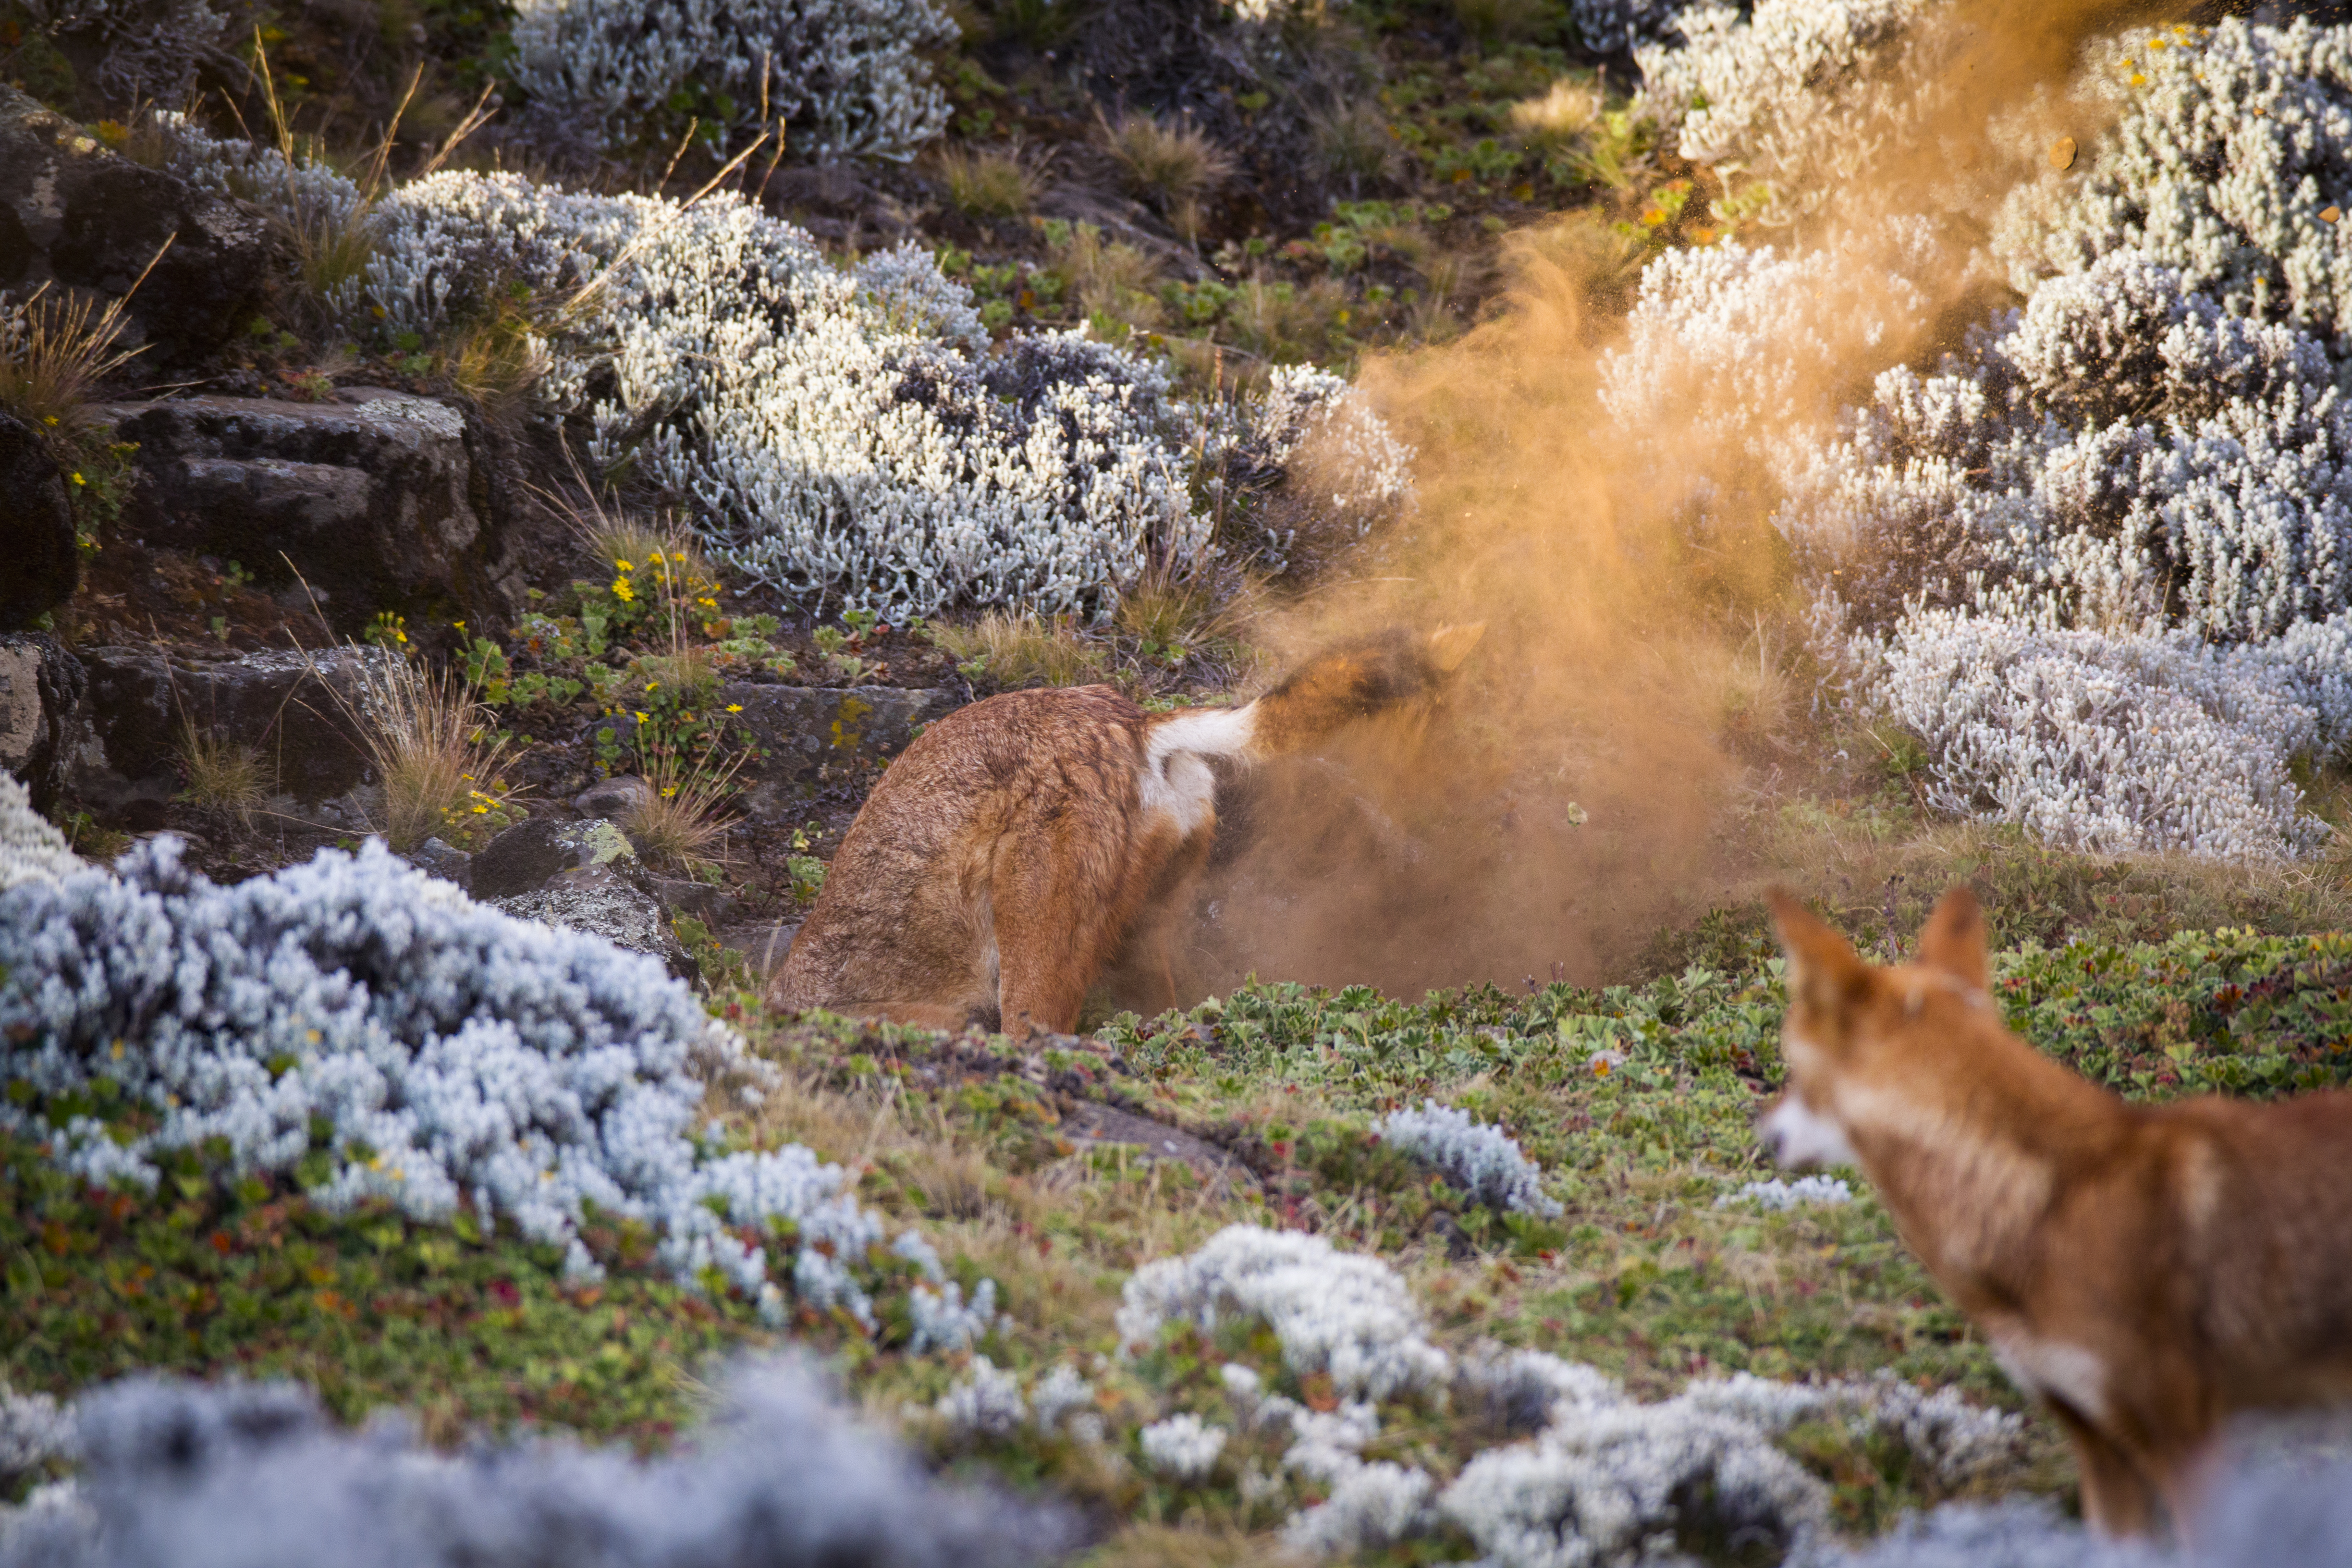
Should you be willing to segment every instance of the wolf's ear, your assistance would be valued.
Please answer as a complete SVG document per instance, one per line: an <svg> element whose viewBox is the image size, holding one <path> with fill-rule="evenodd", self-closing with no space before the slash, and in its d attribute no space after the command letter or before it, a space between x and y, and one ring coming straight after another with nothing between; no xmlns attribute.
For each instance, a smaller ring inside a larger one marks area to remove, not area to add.
<svg viewBox="0 0 2352 1568"><path fill-rule="evenodd" d="M1788 987L1791 1001L1822 1012L1838 1013L1867 987L1871 968L1840 934L1813 915L1789 891L1775 887L1766 894L1788 959Z"/></svg>
<svg viewBox="0 0 2352 1568"><path fill-rule="evenodd" d="M1955 886L1945 894L1923 928L1919 941L1920 963L1937 969L1980 991L1988 983L1987 937L1979 904L1969 886Z"/></svg>
<svg viewBox="0 0 2352 1568"><path fill-rule="evenodd" d="M1460 668L1481 639L1486 629L1486 623L1482 621L1464 626L1451 626L1441 627L1429 636L1428 649L1431 661L1440 672L1450 673Z"/></svg>

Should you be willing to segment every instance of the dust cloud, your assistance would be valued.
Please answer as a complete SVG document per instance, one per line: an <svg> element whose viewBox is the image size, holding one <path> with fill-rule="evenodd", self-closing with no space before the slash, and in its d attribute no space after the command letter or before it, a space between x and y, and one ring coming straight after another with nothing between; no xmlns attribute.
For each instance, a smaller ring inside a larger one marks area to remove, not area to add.
<svg viewBox="0 0 2352 1568"><path fill-rule="evenodd" d="M1612 983L1633 972L1659 928L1746 891L1760 872L1753 818L1733 809L1754 773L1774 765L1772 734L1811 702L1811 682L1787 652L1800 637L1803 602L1769 520L1769 491L1743 443L1724 438L1720 388L1668 363L1643 429L1621 431L1601 400L1604 355L1622 349L1633 261L1600 225L1571 219L1513 237L1500 308L1452 344L1368 362L1359 383L1417 453L1418 510L1365 552L1349 575L1261 616L1254 634L1291 658L1380 626L1486 622L1487 635L1437 712L1349 735L1320 757L1264 765L1221 796L1221 837L1179 976L1192 996L1221 993L1250 974L1335 986L1363 982L1400 997L1465 984ZM1965 257L2044 131L2092 141L2098 113L2064 95L2079 48L2093 35L2142 18L2145 7L1959 0L1914 39L1860 178L1848 177L1794 233L1765 237L1835 256L1822 277L1830 346L1781 416L1823 420L1895 362L1930 363L1989 302L1983 271L1956 265L1900 300L1884 296L1890 215L1929 215ZM1987 132L1997 112L2011 122L2006 139Z"/></svg>

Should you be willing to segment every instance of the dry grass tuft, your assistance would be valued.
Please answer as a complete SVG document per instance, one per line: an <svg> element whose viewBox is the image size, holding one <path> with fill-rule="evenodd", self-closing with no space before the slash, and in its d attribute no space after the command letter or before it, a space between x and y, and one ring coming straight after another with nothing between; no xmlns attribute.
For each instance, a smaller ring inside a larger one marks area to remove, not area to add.
<svg viewBox="0 0 2352 1568"><path fill-rule="evenodd" d="M1347 182L1351 191L1388 174L1396 163L1398 143L1388 121L1374 100L1361 98L1316 118L1312 127L1316 148L1328 177Z"/></svg>
<svg viewBox="0 0 2352 1568"><path fill-rule="evenodd" d="M0 299L0 408L37 429L48 430L71 425L105 379L144 348L120 349L115 346L125 328L126 293L100 308L89 295L56 296L46 282L21 301Z"/></svg>
<svg viewBox="0 0 2352 1568"><path fill-rule="evenodd" d="M1191 647L1232 634L1227 609L1219 604L1213 579L1207 572L1181 570L1171 563L1157 558L1120 598L1114 619L1119 630L1147 645L1170 649Z"/></svg>
<svg viewBox="0 0 2352 1568"><path fill-rule="evenodd" d="M1045 620L1033 615L1016 616L991 611L968 626L946 622L930 623L930 640L964 663L978 663L1000 684L1062 686L1082 684L1099 677L1107 659L1103 648L1083 637L1075 622L1060 618Z"/></svg>
<svg viewBox="0 0 2352 1568"><path fill-rule="evenodd" d="M1528 141L1546 147L1560 146L1580 138L1598 121L1603 103L1597 89L1570 78L1560 78L1544 94L1513 103L1508 119L1513 129Z"/></svg>
<svg viewBox="0 0 2352 1568"><path fill-rule="evenodd" d="M1126 115L1115 123L1102 123L1102 142L1131 193L1168 215L1209 195L1231 176L1234 167L1231 158L1205 135L1189 125L1170 125L1146 115Z"/></svg>
<svg viewBox="0 0 2352 1568"><path fill-rule="evenodd" d="M179 748L181 767L186 785L180 798L191 805L235 821L247 828L268 794L269 770L266 761L254 747L200 729L192 720L184 719Z"/></svg>
<svg viewBox="0 0 2352 1568"><path fill-rule="evenodd" d="M384 791L383 833L395 850L404 852L474 817L497 812L513 797L495 778L507 752L507 740L493 737L494 715L478 702L472 686L446 672L436 678L416 665L383 655L363 654L357 658L358 711L366 752Z"/></svg>
<svg viewBox="0 0 2352 1568"><path fill-rule="evenodd" d="M948 148L935 153L929 161L931 172L943 187L950 204L962 214L975 217L1014 217L1027 214L1034 205L1039 192L1039 179L1017 152Z"/></svg>
<svg viewBox="0 0 2352 1568"><path fill-rule="evenodd" d="M448 342L444 364L451 386L491 413L513 414L550 366L545 344L524 312L515 308L502 308L492 315L457 331Z"/></svg>
<svg viewBox="0 0 2352 1568"><path fill-rule="evenodd" d="M1162 316L1161 303L1152 292L1161 272L1157 259L1126 242L1106 241L1098 226L1083 222L1073 226L1067 240L1053 249L1051 268L1089 315L1107 316L1143 329L1157 325Z"/></svg>
<svg viewBox="0 0 2352 1568"><path fill-rule="evenodd" d="M722 767L711 767L708 757L689 762L673 751L640 754L641 773L653 793L620 824L640 854L651 864L677 866L691 872L722 864L721 851L731 821L726 810L740 756Z"/></svg>

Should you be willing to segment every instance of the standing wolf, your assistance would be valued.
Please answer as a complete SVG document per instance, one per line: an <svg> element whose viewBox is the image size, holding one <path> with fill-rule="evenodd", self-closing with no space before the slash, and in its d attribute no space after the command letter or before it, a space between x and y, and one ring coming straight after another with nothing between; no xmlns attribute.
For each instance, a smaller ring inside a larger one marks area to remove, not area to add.
<svg viewBox="0 0 2352 1568"><path fill-rule="evenodd" d="M859 812L773 986L774 1002L950 1029L987 1019L1013 1033L1073 1031L1088 988L1107 971L1155 1011L1175 1002L1167 949L1189 885L1209 853L1215 824L1214 757L1248 762L1300 751L1357 719L1428 706L1481 636L1484 624L1419 636L1400 630L1318 656L1256 700L1237 708L1150 713L1107 686L1006 692L960 710L928 728L890 767Z"/></svg>
<svg viewBox="0 0 2352 1568"><path fill-rule="evenodd" d="M1771 896L1788 960L1787 1089L1758 1131L1782 1164L1858 1163L1924 1266L1986 1334L2005 1371L2045 1405L2074 1442L2085 1517L2110 1535L2147 1531L2161 1501L2178 1529L2190 1522L2221 1425L2237 1412L2352 1400L2352 1094L2328 1091L2263 1105L2205 1097L2159 1106L2133 1106L2050 1060L2005 1028L1989 994L1985 933L1974 898L1963 887L1946 895L1923 931L1916 964L1876 968L1784 892Z"/></svg>

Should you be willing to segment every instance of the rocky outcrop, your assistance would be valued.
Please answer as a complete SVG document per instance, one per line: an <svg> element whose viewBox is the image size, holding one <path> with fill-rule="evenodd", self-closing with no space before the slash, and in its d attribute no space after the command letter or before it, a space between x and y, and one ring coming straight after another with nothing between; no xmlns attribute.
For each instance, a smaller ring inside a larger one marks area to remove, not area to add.
<svg viewBox="0 0 2352 1568"><path fill-rule="evenodd" d="M88 681L82 664L52 637L39 633L0 633L0 768L26 787L36 810L47 811L54 801L62 774L69 726L84 693Z"/></svg>
<svg viewBox="0 0 2352 1568"><path fill-rule="evenodd" d="M140 483L118 527L150 546L184 550L236 561L264 583L307 583L332 626L347 636L362 633L381 611L462 621L499 594L486 579L485 557L491 542L486 478L476 473L465 416L439 401L378 388L353 388L321 405L215 396L98 406L91 417L116 440L136 443Z"/></svg>
<svg viewBox="0 0 2352 1568"><path fill-rule="evenodd" d="M183 786L181 760L188 726L251 745L265 762L271 793L292 808L356 826L363 825L351 796L368 780L368 763L357 724L359 660L381 656L347 648L310 655L295 652L254 654L222 660L200 660L146 648L107 647L84 651L89 688L68 730L65 761L65 784L75 798L131 827L160 826L163 807Z"/></svg>
<svg viewBox="0 0 2352 1568"><path fill-rule="evenodd" d="M110 151L79 127L20 91L0 85L0 288L22 295L45 282L114 299L129 294L125 343L145 343L142 369L184 363L214 352L240 329L262 300L275 258L265 218L251 207L199 191L176 176L131 161Z"/></svg>
<svg viewBox="0 0 2352 1568"><path fill-rule="evenodd" d="M5 570L0 570L0 632L28 630L43 614L69 598L78 584L79 569L76 531L66 482L42 435L4 412L0 412L0 541L6 541Z"/></svg>

